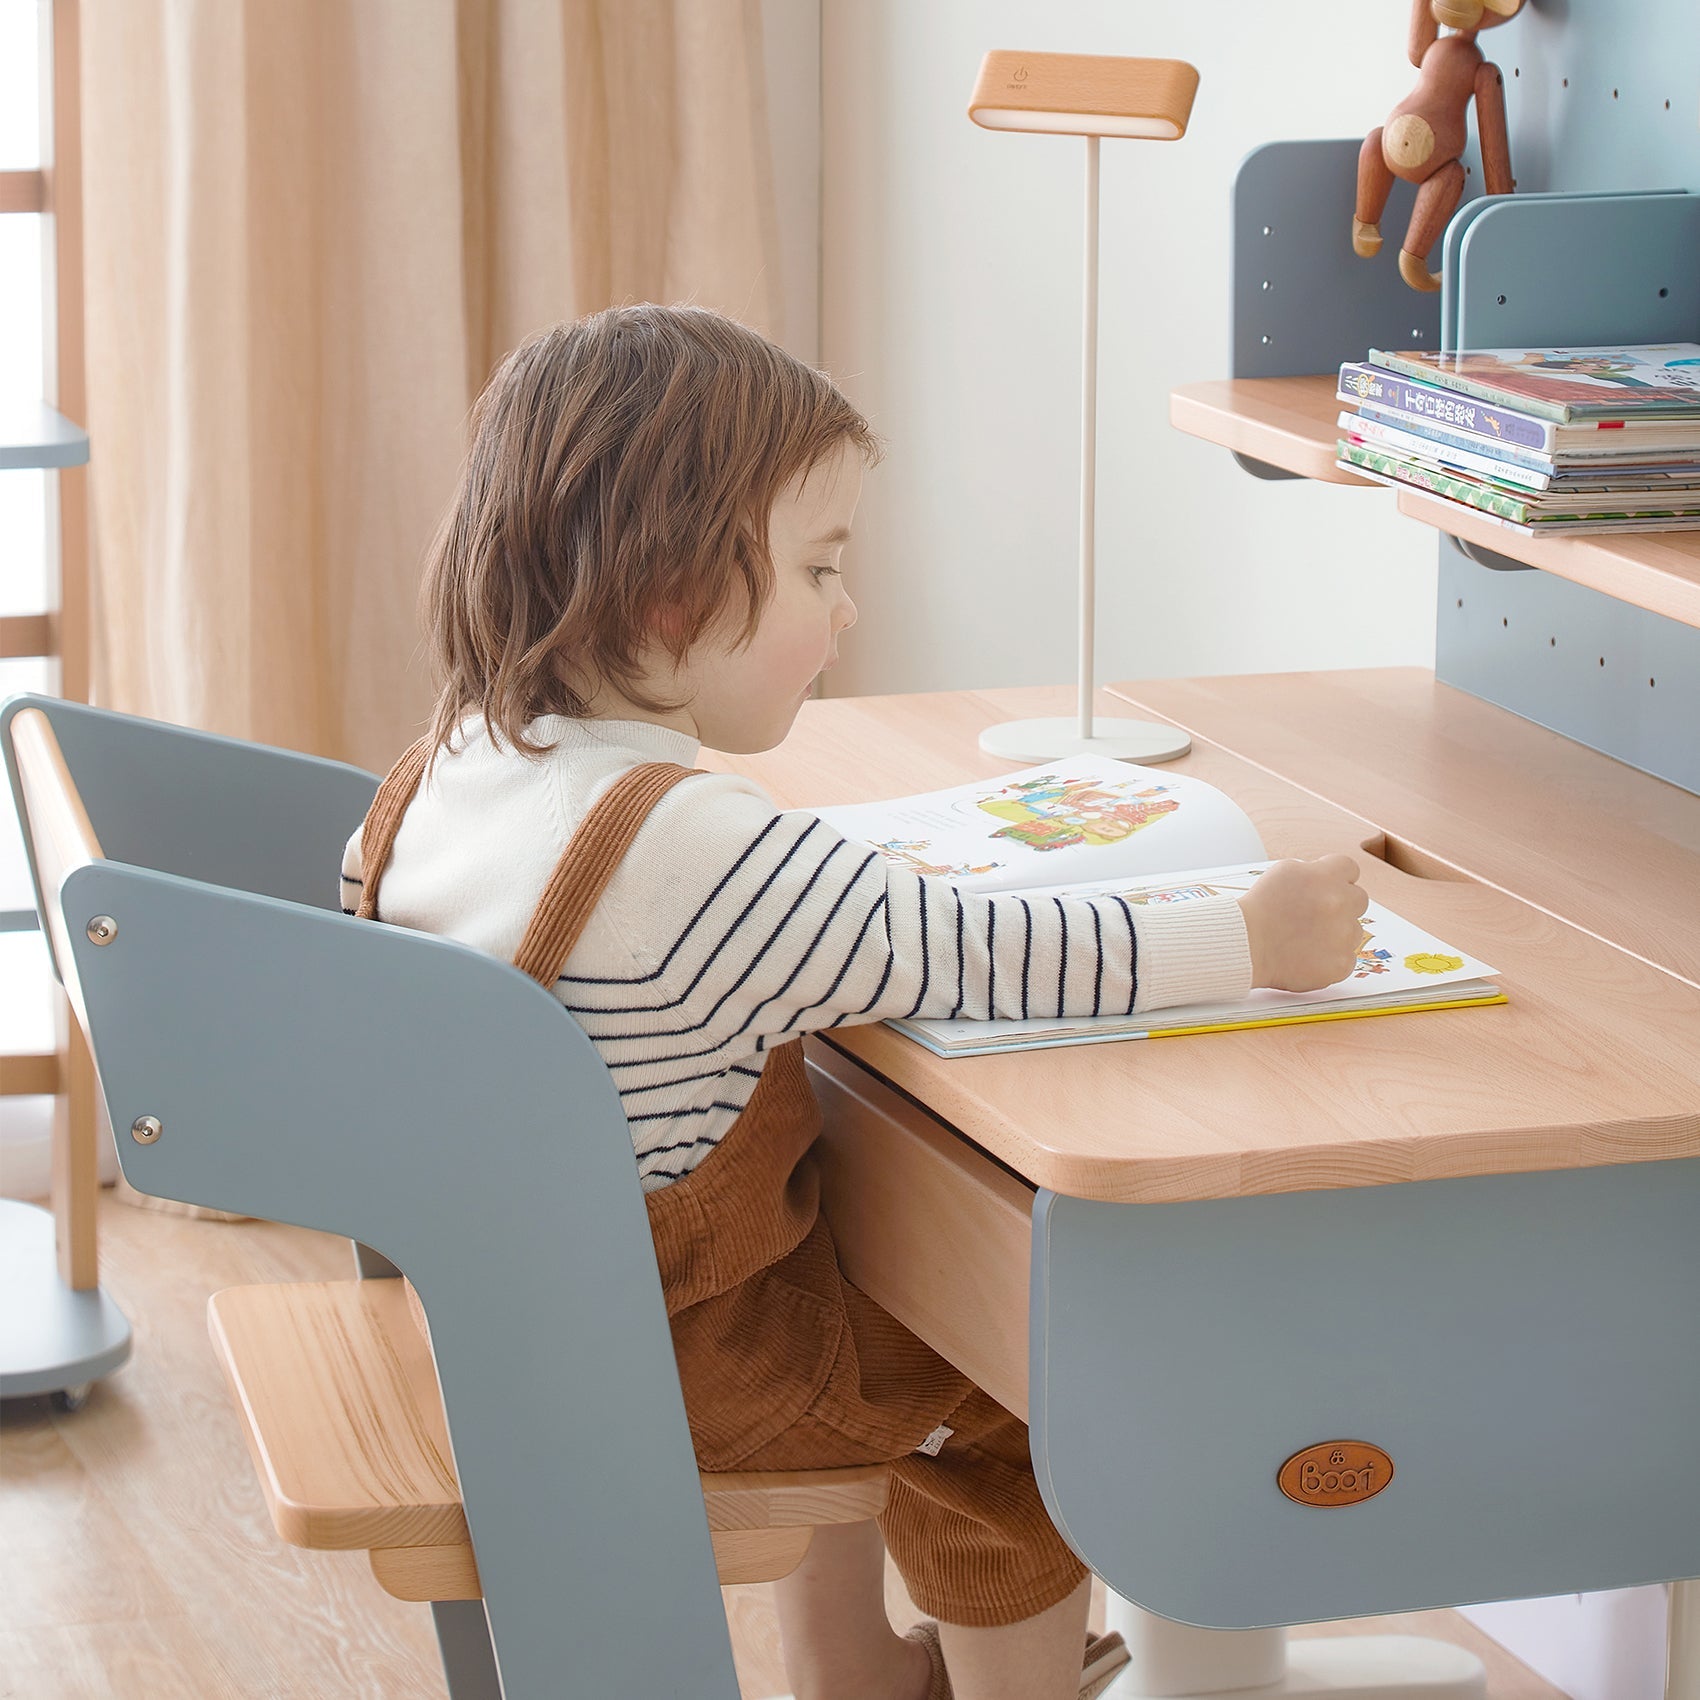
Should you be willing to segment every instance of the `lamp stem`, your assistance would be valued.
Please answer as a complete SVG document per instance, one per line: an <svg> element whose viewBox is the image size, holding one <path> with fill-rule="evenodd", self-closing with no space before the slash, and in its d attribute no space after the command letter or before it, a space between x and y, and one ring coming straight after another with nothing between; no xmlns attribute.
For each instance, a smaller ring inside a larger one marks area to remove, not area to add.
<svg viewBox="0 0 1700 1700"><path fill-rule="evenodd" d="M1095 651L1095 508L1099 238L1099 137L1094 134L1086 136L1085 212L1080 529L1080 628L1078 717L1080 738L1092 738Z"/></svg>

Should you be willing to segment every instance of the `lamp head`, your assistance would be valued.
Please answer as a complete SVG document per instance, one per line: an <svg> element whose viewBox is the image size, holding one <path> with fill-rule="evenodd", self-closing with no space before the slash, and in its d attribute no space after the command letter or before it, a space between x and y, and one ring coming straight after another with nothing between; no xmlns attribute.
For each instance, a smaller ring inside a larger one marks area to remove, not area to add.
<svg viewBox="0 0 1700 1700"><path fill-rule="evenodd" d="M970 118L987 129L1174 140L1185 134L1199 79L1197 69L1184 61L994 50L984 57L968 110Z"/></svg>

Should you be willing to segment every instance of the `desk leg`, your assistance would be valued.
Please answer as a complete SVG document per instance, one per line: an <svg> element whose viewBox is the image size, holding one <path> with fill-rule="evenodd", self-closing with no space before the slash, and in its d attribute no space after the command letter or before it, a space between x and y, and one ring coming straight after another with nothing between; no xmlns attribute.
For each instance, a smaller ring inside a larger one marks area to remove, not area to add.
<svg viewBox="0 0 1700 1700"><path fill-rule="evenodd" d="M1674 1582L1670 1587L1667 1668L1665 1700L1700 1700L1700 1579Z"/></svg>
<svg viewBox="0 0 1700 1700"><path fill-rule="evenodd" d="M1171 1622L1111 1593L1107 1597L1107 1629L1121 1631L1128 1644L1132 1661L1106 1694L1106 1700L1184 1700L1211 1695L1216 1700L1485 1700L1486 1670L1473 1654L1447 1643L1417 1637L1395 1636L1305 1639L1289 1644L1287 1629L1209 1630Z"/></svg>

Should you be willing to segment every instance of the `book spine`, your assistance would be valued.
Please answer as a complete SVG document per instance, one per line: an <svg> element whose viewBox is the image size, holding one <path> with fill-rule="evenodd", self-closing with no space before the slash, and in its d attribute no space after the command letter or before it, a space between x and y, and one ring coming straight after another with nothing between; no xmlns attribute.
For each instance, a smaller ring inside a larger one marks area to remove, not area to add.
<svg viewBox="0 0 1700 1700"><path fill-rule="evenodd" d="M1473 397L1502 409L1511 409L1562 424L1570 423L1575 416L1570 404L1552 402L1513 393L1456 372L1433 368L1395 352L1371 349L1368 361L1372 366L1392 371L1420 381Z"/></svg>
<svg viewBox="0 0 1700 1700"><path fill-rule="evenodd" d="M1529 503L1485 488L1467 479L1459 478L1415 464L1400 456L1342 440L1338 447L1341 458L1356 467L1369 469L1431 493L1498 516L1514 523L1527 523L1530 515Z"/></svg>
<svg viewBox="0 0 1700 1700"><path fill-rule="evenodd" d="M1455 462L1466 470L1499 482L1534 491L1547 491L1552 483L1550 474L1529 468L1518 462L1500 459L1481 453L1434 432L1422 433L1397 428L1361 413L1356 415L1342 414L1338 422L1342 428L1369 441L1402 453L1445 462Z"/></svg>
<svg viewBox="0 0 1700 1700"><path fill-rule="evenodd" d="M1426 383L1418 383L1362 363L1348 363L1340 368L1338 398L1350 404L1367 404L1410 421L1440 424L1486 442L1502 442L1550 454L1554 444L1553 426L1512 409L1495 408Z"/></svg>
<svg viewBox="0 0 1700 1700"><path fill-rule="evenodd" d="M1384 429L1401 432L1411 438L1494 459L1498 463L1515 466L1529 474L1556 477L1561 469L1556 458L1490 438L1473 437L1461 430L1448 429L1429 420L1418 420L1371 404L1359 407L1355 418L1378 425Z"/></svg>

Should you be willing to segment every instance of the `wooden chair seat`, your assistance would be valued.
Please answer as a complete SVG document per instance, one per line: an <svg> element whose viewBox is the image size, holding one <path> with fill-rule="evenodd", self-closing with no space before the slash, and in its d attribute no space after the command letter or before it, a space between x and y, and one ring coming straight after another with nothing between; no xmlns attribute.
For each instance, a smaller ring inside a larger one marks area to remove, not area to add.
<svg viewBox="0 0 1700 1700"><path fill-rule="evenodd" d="M263 1285L226 1289L209 1300L209 1330L243 1420L245 1435L277 1532L289 1544L318 1549L367 1550L378 1582L395 1597L418 1601L482 1597L430 1347L416 1320L404 1281L377 1280ZM888 1468L874 1465L821 1471L700 1475L721 1585L774 1580L796 1568L817 1525L867 1520L884 1508ZM524 1398L524 1388L492 1388L492 1398ZM594 1461L562 1456L562 1468L594 1467Z"/></svg>

